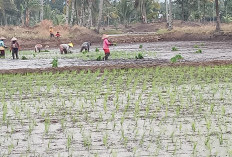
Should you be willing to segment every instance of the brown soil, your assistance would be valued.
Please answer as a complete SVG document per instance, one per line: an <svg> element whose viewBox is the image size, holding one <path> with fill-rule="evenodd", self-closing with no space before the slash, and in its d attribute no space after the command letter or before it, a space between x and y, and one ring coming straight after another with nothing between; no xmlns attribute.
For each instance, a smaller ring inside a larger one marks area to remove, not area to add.
<svg viewBox="0 0 232 157"><path fill-rule="evenodd" d="M167 27L165 22L159 22L147 24L143 24L139 23L131 25L128 27L120 26L118 29L122 30L125 34L123 35L111 37L111 41L118 43L123 43L146 42L155 42L159 40L166 41L188 41L211 40L219 40L217 41L226 40L232 40L232 35L230 32L222 33L224 32L217 33L211 32L203 33L199 34L196 30L203 28L206 26L210 26L215 27L212 24L204 25L200 23L188 22L174 21L174 27L180 29L177 31L167 32L159 34L150 34L147 32L156 32ZM94 30L90 30L84 27L74 26L75 27L62 26L58 26L54 27L54 33L59 30L61 33L61 38L58 40L54 38L50 40L48 29L50 25L52 25L50 21L45 20L39 25L32 28L18 27L0 27L0 33L8 39L15 35L19 38L19 42L21 46L21 49L34 49L35 44L49 45L50 48L56 48L62 43L67 43L71 41L74 43L74 46L81 45L82 42L87 41L98 44L101 43L101 34L97 34ZM195 32L189 32L181 31L181 28L185 28L187 27L194 28ZM6 40L6 45L10 45L9 40ZM135 34L139 32L143 32L145 34ZM110 27L108 28L103 29L115 29ZM129 34L127 33L135 33L133 34Z"/></svg>
<svg viewBox="0 0 232 157"><path fill-rule="evenodd" d="M19 74L34 73L53 72L73 71L89 71L89 70L94 72L95 71L99 70L102 72L107 69L107 70L122 69L141 68L153 68L159 66L161 67L166 66L176 67L181 66L217 66L230 65L232 64L232 60L221 60L207 61L195 62L191 62L187 61L187 62L174 63L174 64L169 62L165 60L161 60L155 59L157 60L152 60L144 62L142 61L137 64L134 62L122 64L110 65L98 65L92 66L94 65L88 66L70 66L66 67L48 68L38 68L34 69L28 68L18 69L14 69L0 70L0 74Z"/></svg>

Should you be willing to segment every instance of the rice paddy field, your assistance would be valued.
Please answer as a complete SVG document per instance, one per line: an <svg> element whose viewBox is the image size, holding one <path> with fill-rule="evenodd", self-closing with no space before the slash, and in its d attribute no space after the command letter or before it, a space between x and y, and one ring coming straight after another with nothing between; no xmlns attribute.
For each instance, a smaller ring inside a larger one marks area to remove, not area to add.
<svg viewBox="0 0 232 157"><path fill-rule="evenodd" d="M171 66L162 67L131 69L84 71L78 72L74 71L21 74L0 74L0 156L88 156L99 157L158 156L232 156L232 140L231 129L232 112L231 108L232 102L232 65L198 67L187 66L169 67Z"/></svg>

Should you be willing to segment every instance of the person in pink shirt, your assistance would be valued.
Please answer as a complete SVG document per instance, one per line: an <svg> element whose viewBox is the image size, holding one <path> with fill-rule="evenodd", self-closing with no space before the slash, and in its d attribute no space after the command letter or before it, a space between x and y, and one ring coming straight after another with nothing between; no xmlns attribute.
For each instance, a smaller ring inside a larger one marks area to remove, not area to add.
<svg viewBox="0 0 232 157"><path fill-rule="evenodd" d="M105 34L104 33L102 37L103 43L103 49L105 53L105 57L104 55L103 60L108 60L108 58L110 54L109 46L110 46L114 45L110 43L108 39L109 36Z"/></svg>

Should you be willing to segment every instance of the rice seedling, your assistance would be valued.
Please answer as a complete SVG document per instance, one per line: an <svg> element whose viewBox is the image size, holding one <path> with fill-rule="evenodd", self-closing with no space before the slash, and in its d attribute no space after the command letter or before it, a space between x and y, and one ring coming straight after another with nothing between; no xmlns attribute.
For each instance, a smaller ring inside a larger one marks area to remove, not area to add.
<svg viewBox="0 0 232 157"><path fill-rule="evenodd" d="M202 50L201 49L197 49L199 50L195 51L195 53L202 53Z"/></svg>
<svg viewBox="0 0 232 157"><path fill-rule="evenodd" d="M54 68L58 67L58 59L56 58L55 57L51 63L53 68L54 66Z"/></svg>
<svg viewBox="0 0 232 157"><path fill-rule="evenodd" d="M207 152L212 155L224 153L229 156L229 142L230 134L227 133L230 128L229 105L230 107L231 83L231 66L221 66L219 67L159 67L148 69L118 70L106 71L102 72L98 71L94 72L89 71L31 74L21 75L0 75L0 82L1 106L0 117L2 120L0 123L1 133L5 136L0 141L2 152L8 152L8 146L13 144L14 148L11 154L17 149L23 145L26 145L25 151L30 150L27 154L33 156L34 150L37 151L32 142L37 143L32 139L44 138L40 141L47 151L41 152L47 156L54 147L58 148L61 156L65 154L73 155L78 153L74 148L81 149L84 155L90 153L100 155L95 148L100 148L103 153L108 155L113 154L112 147L119 157L123 153L127 153L133 156L133 148L136 148L135 155L144 153L152 155L180 156L184 152L183 145L188 144L189 149L184 151L189 156L202 156ZM25 138L29 143L21 139L13 140L13 137L21 135L21 132L25 132ZM226 147L219 152L217 146ZM53 138L49 136L54 134L60 135ZM126 148L118 150L119 147ZM44 129L38 129L44 126Z"/></svg>
<svg viewBox="0 0 232 157"><path fill-rule="evenodd" d="M172 47L172 51L178 51L178 48L176 47Z"/></svg>

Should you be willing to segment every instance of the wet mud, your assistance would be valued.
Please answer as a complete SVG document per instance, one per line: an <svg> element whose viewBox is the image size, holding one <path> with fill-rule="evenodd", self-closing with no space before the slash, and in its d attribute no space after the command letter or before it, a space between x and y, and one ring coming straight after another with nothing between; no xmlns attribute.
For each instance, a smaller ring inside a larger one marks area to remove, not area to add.
<svg viewBox="0 0 232 157"><path fill-rule="evenodd" d="M9 55L4 59L0 59L0 73L22 73L31 72L50 71L77 70L84 70L88 69L93 70L97 69L130 68L155 67L153 66L170 66L189 65L193 66L198 65L216 65L231 64L232 60L232 55L231 51L232 47L232 43L230 41L226 42L198 41L181 41L176 42L161 42L129 44L120 44L117 46L111 47L111 53L114 53L114 51L125 51L128 53L132 52L136 52L151 51L156 53L155 57L144 56L144 59L139 60L133 59L110 59L106 61L86 60L82 60L77 58L69 59L65 59L60 58L59 61L58 68L50 68L53 66L51 65L52 59L50 55L41 59L17 60L10 59L11 56ZM183 59L177 63L173 64L170 61L171 58L178 54L179 54L185 59ZM100 48L102 45L93 45L89 53L94 52L96 48ZM51 55L55 50L57 54L58 52L58 56L65 56L59 54L57 49L51 50ZM77 46L74 50L74 53L79 53L79 49ZM172 51L173 47L177 48L177 51ZM196 53L199 49L203 53ZM142 49L139 48L140 45L144 45Z"/></svg>

